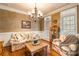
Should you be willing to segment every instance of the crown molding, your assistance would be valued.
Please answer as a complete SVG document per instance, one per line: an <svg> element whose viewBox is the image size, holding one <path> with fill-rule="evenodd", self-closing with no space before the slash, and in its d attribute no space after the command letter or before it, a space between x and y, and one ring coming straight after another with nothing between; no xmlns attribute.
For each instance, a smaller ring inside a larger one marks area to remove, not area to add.
<svg viewBox="0 0 79 59"><path fill-rule="evenodd" d="M13 8L0 4L0 9L6 10L18 13L27 15L27 13L23 11Z"/></svg>
<svg viewBox="0 0 79 59"><path fill-rule="evenodd" d="M58 12L62 12L64 10L74 7L78 5L79 5L79 4L75 3L71 3L73 4L69 4L65 6L55 10L45 15L46 18L46 16L50 16L50 15Z"/></svg>
<svg viewBox="0 0 79 59"><path fill-rule="evenodd" d="M64 10L75 6L79 5L79 4L75 3L71 3L73 4L69 4L65 6L55 10L51 12L46 14L45 16L44 14L44 17L49 16L52 14L63 11ZM0 4L0 9L6 10L18 13L27 15L27 13L21 10L17 9L7 6Z"/></svg>

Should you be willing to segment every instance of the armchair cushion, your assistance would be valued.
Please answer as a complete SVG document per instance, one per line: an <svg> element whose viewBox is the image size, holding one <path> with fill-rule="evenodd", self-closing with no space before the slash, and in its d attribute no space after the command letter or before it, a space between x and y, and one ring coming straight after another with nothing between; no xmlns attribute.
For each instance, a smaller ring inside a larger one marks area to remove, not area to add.
<svg viewBox="0 0 79 59"><path fill-rule="evenodd" d="M62 46L61 49L68 52L70 51L70 48L66 46Z"/></svg>
<svg viewBox="0 0 79 59"><path fill-rule="evenodd" d="M72 51L76 51L77 49L77 44L70 44L69 47Z"/></svg>

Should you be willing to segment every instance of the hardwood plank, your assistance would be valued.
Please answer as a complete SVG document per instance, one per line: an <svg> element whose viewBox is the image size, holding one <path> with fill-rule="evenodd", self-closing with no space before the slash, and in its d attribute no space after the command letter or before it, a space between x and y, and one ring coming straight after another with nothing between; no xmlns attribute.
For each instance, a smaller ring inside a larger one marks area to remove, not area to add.
<svg viewBox="0 0 79 59"><path fill-rule="evenodd" d="M62 56L60 54L53 49L52 49L51 53L52 51L51 56Z"/></svg>

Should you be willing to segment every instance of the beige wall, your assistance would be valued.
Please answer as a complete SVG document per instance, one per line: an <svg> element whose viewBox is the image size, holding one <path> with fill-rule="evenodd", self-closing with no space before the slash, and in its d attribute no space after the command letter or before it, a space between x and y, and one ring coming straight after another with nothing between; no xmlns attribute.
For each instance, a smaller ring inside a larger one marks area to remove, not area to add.
<svg viewBox="0 0 79 59"><path fill-rule="evenodd" d="M39 29L40 31L44 31L44 18L39 18Z"/></svg>
<svg viewBox="0 0 79 59"><path fill-rule="evenodd" d="M32 21L31 18L30 18L27 16L23 14L13 12L0 9L0 40L3 40L4 42L3 46L4 45L5 46L9 46L10 45L9 41L11 38L12 33L14 32L27 31L29 30L36 31L40 29L37 27L41 27L37 25L39 25L38 21L36 22ZM30 20L31 22L31 29L22 29L21 26L21 21L24 20L28 20L26 21ZM41 22L40 23L41 25Z"/></svg>
<svg viewBox="0 0 79 59"><path fill-rule="evenodd" d="M21 21L24 20L29 20L31 19L27 16L22 14L17 13L4 10L1 10L0 8L0 32L11 32L22 31L26 31L31 29L22 29L21 26Z"/></svg>

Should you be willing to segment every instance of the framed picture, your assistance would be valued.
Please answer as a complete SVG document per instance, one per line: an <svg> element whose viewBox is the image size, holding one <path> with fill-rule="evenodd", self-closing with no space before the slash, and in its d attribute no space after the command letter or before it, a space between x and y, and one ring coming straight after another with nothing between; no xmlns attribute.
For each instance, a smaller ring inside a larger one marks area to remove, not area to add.
<svg viewBox="0 0 79 59"><path fill-rule="evenodd" d="M24 29L31 29L31 21L22 20L21 28L22 27Z"/></svg>

